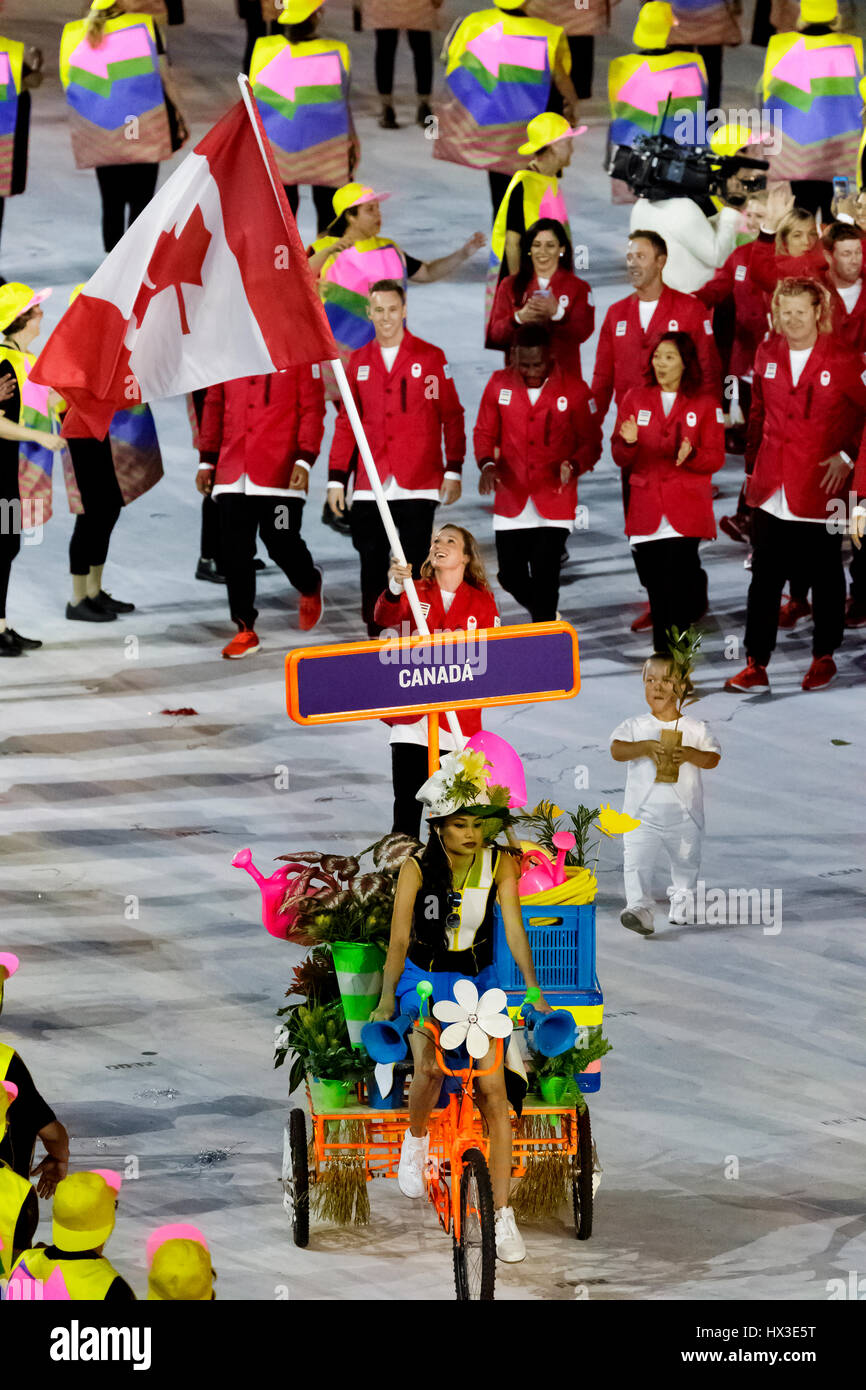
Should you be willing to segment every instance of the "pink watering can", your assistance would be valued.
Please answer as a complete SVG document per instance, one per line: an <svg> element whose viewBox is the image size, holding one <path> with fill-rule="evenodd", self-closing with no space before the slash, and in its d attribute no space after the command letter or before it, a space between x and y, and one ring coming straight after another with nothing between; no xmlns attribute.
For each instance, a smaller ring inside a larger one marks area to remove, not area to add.
<svg viewBox="0 0 866 1390"><path fill-rule="evenodd" d="M566 853L574 848L576 842L575 837L571 832L556 832L552 838L552 842L557 851L557 857L555 863L537 851L529 851L522 856L520 863L521 876L518 885L519 896L523 897L546 891L563 883L566 877L565 868Z"/></svg>
<svg viewBox="0 0 866 1390"><path fill-rule="evenodd" d="M246 848L237 852L231 861L233 866L245 869L259 886L262 903L262 922L269 934L280 939L286 940L294 938L293 927L298 914L297 908L291 908L287 911L280 910L287 893L296 883L301 874L311 877L310 869L305 864L291 862L284 864L267 877L258 870L252 861L251 849ZM308 883L305 896L315 895L318 889Z"/></svg>

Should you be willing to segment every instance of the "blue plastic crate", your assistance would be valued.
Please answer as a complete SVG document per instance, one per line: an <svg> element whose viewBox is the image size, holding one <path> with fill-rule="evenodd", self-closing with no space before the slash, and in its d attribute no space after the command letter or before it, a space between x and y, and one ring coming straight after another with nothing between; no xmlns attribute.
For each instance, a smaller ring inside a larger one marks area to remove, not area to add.
<svg viewBox="0 0 866 1390"><path fill-rule="evenodd" d="M541 906L525 906L521 908L524 927L527 933L539 984L546 996L549 991L591 990L596 987L596 914L595 903L578 906L545 907ZM494 943L494 966L497 972L500 987L508 992L525 989L522 976L508 948L499 906L495 910Z"/></svg>

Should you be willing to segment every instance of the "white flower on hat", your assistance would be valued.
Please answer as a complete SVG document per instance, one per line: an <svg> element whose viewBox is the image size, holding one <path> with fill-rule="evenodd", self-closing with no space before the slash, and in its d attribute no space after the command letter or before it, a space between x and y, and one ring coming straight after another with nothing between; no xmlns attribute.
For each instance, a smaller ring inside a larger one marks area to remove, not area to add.
<svg viewBox="0 0 866 1390"><path fill-rule="evenodd" d="M492 1039L503 1039L509 1037L513 1030L512 1020L502 1012L508 1002L504 991L498 988L489 989L479 998L477 989L470 979L458 979L453 990L456 1002L444 1000L434 1004L432 1012L439 1021L447 1024L440 1036L440 1046L445 1050L455 1049L465 1042L468 1052L473 1059L478 1060L486 1056Z"/></svg>
<svg viewBox="0 0 866 1390"><path fill-rule="evenodd" d="M447 816L469 805L490 805L490 798L485 772L488 761L484 754L477 750L466 749L447 754L442 760L439 768L433 773L419 790L416 798L427 805L429 815L433 817Z"/></svg>

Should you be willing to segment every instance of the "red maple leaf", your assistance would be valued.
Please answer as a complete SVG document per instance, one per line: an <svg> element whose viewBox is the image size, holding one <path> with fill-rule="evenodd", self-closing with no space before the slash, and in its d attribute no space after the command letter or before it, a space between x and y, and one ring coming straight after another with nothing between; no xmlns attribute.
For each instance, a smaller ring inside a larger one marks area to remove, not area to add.
<svg viewBox="0 0 866 1390"><path fill-rule="evenodd" d="M201 271L212 235L205 225L201 209L197 204L181 233L176 236L177 224L169 231L160 234L147 268L144 281L134 304L132 313L140 330L152 298L166 288L173 287L176 294L180 316L182 334L186 335L190 332L181 285L202 285Z"/></svg>

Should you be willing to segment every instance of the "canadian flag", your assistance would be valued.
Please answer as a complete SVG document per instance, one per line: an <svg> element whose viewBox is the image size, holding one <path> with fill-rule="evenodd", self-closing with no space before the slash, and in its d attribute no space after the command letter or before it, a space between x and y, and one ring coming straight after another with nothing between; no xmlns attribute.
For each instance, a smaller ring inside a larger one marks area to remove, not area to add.
<svg viewBox="0 0 866 1390"><path fill-rule="evenodd" d="M289 366L335 359L338 353L253 100L250 113L242 100L205 136L154 197L80 293L49 338L30 373L30 380L54 387L69 403L63 435L104 437L116 410L248 375L266 374Z"/></svg>

